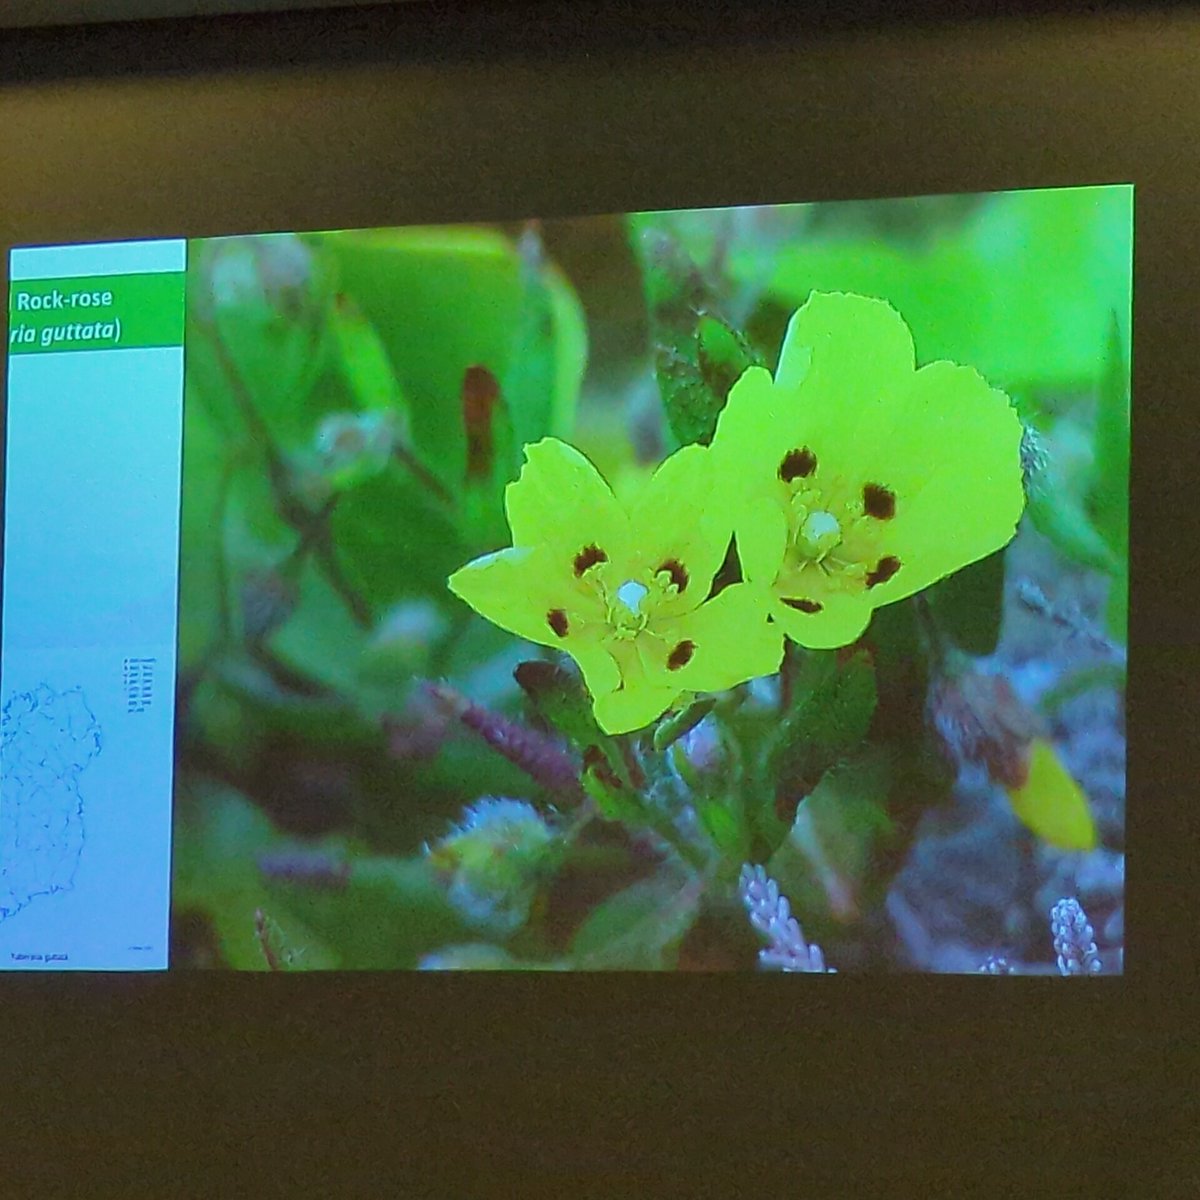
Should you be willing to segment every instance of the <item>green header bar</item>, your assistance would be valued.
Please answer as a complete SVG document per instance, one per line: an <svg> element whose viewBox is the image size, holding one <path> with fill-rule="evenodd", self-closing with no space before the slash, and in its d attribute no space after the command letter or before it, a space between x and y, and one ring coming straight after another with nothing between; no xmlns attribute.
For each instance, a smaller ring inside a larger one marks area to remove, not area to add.
<svg viewBox="0 0 1200 1200"><path fill-rule="evenodd" d="M44 353L183 346L185 315L185 274L181 272L159 272L10 282L9 324L9 354Z"/></svg>

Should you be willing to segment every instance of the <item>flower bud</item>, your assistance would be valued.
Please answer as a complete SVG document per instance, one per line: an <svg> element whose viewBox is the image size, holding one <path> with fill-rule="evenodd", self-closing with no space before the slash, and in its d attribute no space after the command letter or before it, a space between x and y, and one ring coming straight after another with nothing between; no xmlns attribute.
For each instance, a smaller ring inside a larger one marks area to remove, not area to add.
<svg viewBox="0 0 1200 1200"><path fill-rule="evenodd" d="M336 413L326 416L319 425L316 436L316 450L322 471L335 488L346 488L380 473L390 462L396 444L397 422L390 410L363 413Z"/></svg>
<svg viewBox="0 0 1200 1200"><path fill-rule="evenodd" d="M466 809L461 823L428 850L430 860L447 885L449 901L471 926L503 936L513 932L527 919L555 835L533 805L516 799L485 797Z"/></svg>

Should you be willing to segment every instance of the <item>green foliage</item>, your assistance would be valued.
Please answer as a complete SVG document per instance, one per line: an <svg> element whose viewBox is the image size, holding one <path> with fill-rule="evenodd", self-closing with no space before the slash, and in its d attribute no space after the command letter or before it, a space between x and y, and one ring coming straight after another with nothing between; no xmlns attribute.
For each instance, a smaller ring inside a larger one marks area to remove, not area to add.
<svg viewBox="0 0 1200 1200"><path fill-rule="evenodd" d="M551 267L529 264L507 238L484 230L425 228L327 234L320 241L336 266L342 290L351 296L377 330L402 392L410 402L414 449L437 476L451 483L465 478L468 446L462 424L445 416L460 409L464 376L470 367L482 367L514 390L506 398L516 431L527 441L547 433L566 434L571 426L584 365L586 341L581 310L567 281Z"/></svg>
<svg viewBox="0 0 1200 1200"><path fill-rule="evenodd" d="M716 699L710 696L699 699L678 712L663 719L653 733L653 747L656 752L663 753L679 739L687 734L709 715L716 706Z"/></svg>
<svg viewBox="0 0 1200 1200"><path fill-rule="evenodd" d="M909 599L877 608L863 637L839 651L790 650L780 673L693 699L689 687L651 728L606 735L579 672L476 616L447 590L448 575L507 541L504 490L520 471L524 447L550 434L570 440L630 497L662 454L661 420L677 444L708 443L734 381L776 353L791 315L813 289L883 296L913 325L919 362L949 357L1011 392L1049 451L1028 492L1028 517L1068 562L1108 576L1110 634L1123 639L1127 598L1129 429L1128 197L1116 189L634 216L606 227L629 234L640 269L640 297L624 269L616 289L577 230L432 229L208 240L191 247L180 632L180 799L176 812L174 905L224 966L251 969L674 969L682 944L715 943L714 959L752 965L755 942L735 892L743 862L766 863L810 935L852 940L878 911L922 812L946 798L954 772L937 753L924 716L930 675L959 653L987 656L998 650L1007 551L988 556ZM1063 676L1045 697L1047 713L1090 686L1122 686L1120 666ZM264 868L273 854L325 856L339 868L326 880ZM480 796L528 809L527 839L500 821L479 833ZM634 424L635 386L653 364L659 394L652 420ZM575 426L590 345L581 294L596 328L584 423ZM574 486L562 480L543 497L545 513L562 515ZM711 632L740 652L745 622L733 618ZM721 585L741 582L741 560L731 552ZM697 523L712 503L702 488L690 500ZM650 357L636 357L644 306ZM619 337L603 324L617 312L629 324ZM539 579L529 579L533 613L541 619ZM434 703L436 695L460 697L462 711Z"/></svg>
<svg viewBox="0 0 1200 1200"><path fill-rule="evenodd" d="M1126 339L1116 312L1111 314L1104 350L1097 374L1095 419L1089 445L1071 448L1073 455L1059 453L1066 461L1050 461L1030 499L1030 515L1037 527L1068 557L1110 577L1105 619L1109 636L1122 643L1126 639L1128 588L1130 421L1129 364Z"/></svg>
<svg viewBox="0 0 1200 1200"><path fill-rule="evenodd" d="M464 544L452 518L421 485L398 469L370 478L341 498L330 520L332 539L350 587L365 601L377 619L382 610L407 596L434 594L461 559Z"/></svg>
<svg viewBox="0 0 1200 1200"><path fill-rule="evenodd" d="M359 969L413 968L424 954L463 935L465 926L449 904L428 862L422 859L363 858L356 861L345 889L325 890L298 885L278 884L273 886L282 901L329 945L337 947L341 964Z"/></svg>
<svg viewBox="0 0 1200 1200"><path fill-rule="evenodd" d="M1054 716L1065 705L1080 695L1094 689L1112 689L1123 692L1126 682L1126 671L1124 665L1115 663L1103 663L1080 670L1043 694L1039 704L1040 710L1048 716Z"/></svg>
<svg viewBox="0 0 1200 1200"><path fill-rule="evenodd" d="M1005 576L1005 553L1000 550L966 567L928 589L928 598L934 618L942 631L961 649L977 656L987 656L995 651L1000 634Z"/></svg>
<svg viewBox="0 0 1200 1200"><path fill-rule="evenodd" d="M1129 363L1121 333L1120 322L1114 314L1109 333L1102 376L1099 385L1095 437L1095 469L1088 495L1089 508L1097 530L1119 561L1111 581L1105 621L1110 635L1123 643L1127 637L1130 440Z"/></svg>
<svg viewBox="0 0 1200 1200"><path fill-rule="evenodd" d="M564 969L562 964L550 962L529 962L518 959L504 948L485 943L465 943L446 947L423 958L420 964L422 970L492 970L503 971L526 970L551 970Z"/></svg>
<svg viewBox="0 0 1200 1200"><path fill-rule="evenodd" d="M267 818L243 797L229 790L205 786L182 796L177 806L171 903L176 911L200 912L211 921L223 964L236 969L269 970L255 923L256 911L265 909L293 947L303 947L304 954L295 964L311 970L337 966L337 954L309 927L282 905L272 903L273 896L258 874L256 856L272 846L276 836Z"/></svg>
<svg viewBox="0 0 1200 1200"><path fill-rule="evenodd" d="M395 369L379 334L353 299L345 292L337 297L330 313L330 325L336 348L338 366L358 408L368 412L379 410L407 414L407 401L400 389Z"/></svg>
<svg viewBox="0 0 1200 1200"><path fill-rule="evenodd" d="M875 854L892 832L886 804L892 775L886 754L870 749L829 769L799 807L786 839L768 863L767 872L778 881L809 934L820 932L834 922L849 922L860 918Z"/></svg>
<svg viewBox="0 0 1200 1200"><path fill-rule="evenodd" d="M919 362L943 359L974 365L989 381L1006 388L1029 386L1038 391L1089 388L1104 349L1110 314L1130 312L1131 205L1129 189L1080 188L1005 193L987 197L968 221L923 245L863 236L860 230L827 228L820 235L796 239L778 255L766 288L783 307L796 308L814 290L844 291L888 298L913 328ZM760 269L759 259L734 251L730 266L735 276Z"/></svg>
<svg viewBox="0 0 1200 1200"><path fill-rule="evenodd" d="M672 968L676 961L679 945L698 915L700 888L694 883L681 884L676 880L660 878L639 882L598 905L575 935L569 952L573 965L582 970L620 969L631 970L659 970Z"/></svg>
<svg viewBox="0 0 1200 1200"><path fill-rule="evenodd" d="M801 656L795 680L793 705L782 722L772 756L771 773L781 792L802 795L811 790L825 771L862 742L870 726L877 702L875 671L869 656L860 652L839 664L837 652L807 652Z"/></svg>
<svg viewBox="0 0 1200 1200"><path fill-rule="evenodd" d="M240 430L252 437L297 446L307 441L322 402L313 389L328 360L330 319L333 301L330 273L323 260L297 235L283 234L258 237L217 238L195 242L190 245L188 357L189 383L196 388L226 429Z"/></svg>
<svg viewBox="0 0 1200 1200"><path fill-rule="evenodd" d="M514 673L515 679L539 716L550 726L560 732L580 747L612 744L612 739L601 731L594 716L589 696L582 680L577 672L559 663L542 660L521 662Z"/></svg>
<svg viewBox="0 0 1200 1200"><path fill-rule="evenodd" d="M761 361L742 335L713 313L713 284L691 258L686 243L656 214L641 214L631 218L631 233L642 262L657 380L669 426L680 445L710 442L730 389L746 368Z"/></svg>
<svg viewBox="0 0 1200 1200"><path fill-rule="evenodd" d="M514 673L516 681L529 700L536 714L553 729L564 735L582 754L581 784L602 815L613 820L636 820L638 809L634 796L634 783L619 740L601 730L594 716L591 698L580 676L565 666L540 660L521 662Z"/></svg>

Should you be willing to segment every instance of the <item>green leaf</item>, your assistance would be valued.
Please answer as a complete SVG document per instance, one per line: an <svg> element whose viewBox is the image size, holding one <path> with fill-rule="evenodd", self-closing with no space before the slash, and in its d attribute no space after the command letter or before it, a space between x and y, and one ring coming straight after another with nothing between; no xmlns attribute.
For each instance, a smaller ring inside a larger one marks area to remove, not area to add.
<svg viewBox="0 0 1200 1200"><path fill-rule="evenodd" d="M715 401L723 408L729 392L745 370L750 366L761 365L761 360L738 331L712 315L705 314L700 317L695 334L697 361L703 381Z"/></svg>
<svg viewBox="0 0 1200 1200"><path fill-rule="evenodd" d="M717 697L702 697L680 711L665 717L654 730L653 745L655 752L661 754L665 752L677 741L695 729L716 706Z"/></svg>
<svg viewBox="0 0 1200 1200"><path fill-rule="evenodd" d="M340 498L331 519L334 546L350 587L377 613L402 598L420 594L443 596L447 577L469 557L453 521L443 505L422 484L395 466L364 482Z"/></svg>
<svg viewBox="0 0 1200 1200"><path fill-rule="evenodd" d="M877 698L874 666L866 652L857 652L840 665L837 652L807 652L794 687L795 699L779 730L772 753L772 774L782 792L803 793L814 787L824 771L863 742L874 714Z"/></svg>
<svg viewBox="0 0 1200 1200"><path fill-rule="evenodd" d="M1120 572L1121 564L1115 552L1096 527L1079 497L1064 484L1052 463L1047 469L1047 482L1029 499L1027 511L1035 527L1067 557L1080 564L1110 575Z"/></svg>
<svg viewBox="0 0 1200 1200"><path fill-rule="evenodd" d="M963 568L932 587L927 594L934 617L940 630L951 638L958 647L974 655L985 656L994 653L998 641L1003 610L1003 594L1005 574L1005 552L1001 550Z"/></svg>
<svg viewBox="0 0 1200 1200"><path fill-rule="evenodd" d="M698 915L701 888L696 880L683 885L659 880L646 880L635 884L600 904L578 930L572 942L570 956L576 968L586 970L616 969L639 970L662 970L674 967L679 945Z"/></svg>
<svg viewBox="0 0 1200 1200"><path fill-rule="evenodd" d="M713 798L700 801L696 807L699 820L724 859L744 861L747 856L746 836L741 822L731 809L728 800Z"/></svg>
<svg viewBox="0 0 1200 1200"><path fill-rule="evenodd" d="M523 232L516 245L518 264L518 296L514 309L513 345L508 367L502 376L501 389L512 424L513 439L516 449L559 427L557 409L560 397L572 396L577 392L587 353L586 329L579 303L561 276L547 263L537 227L531 224ZM505 466L503 481L515 477L520 465L519 454L513 452Z"/></svg>
<svg viewBox="0 0 1200 1200"><path fill-rule="evenodd" d="M449 904L428 862L424 859L406 859L376 857L356 860L344 890L321 890L286 884L272 884L272 891L286 901L288 908L338 950L343 969L398 969L415 967L421 956L462 937L467 930Z"/></svg>
<svg viewBox="0 0 1200 1200"><path fill-rule="evenodd" d="M638 214L630 218L630 228L642 267L658 385L670 429L680 444L711 441L717 420L733 385L747 367L760 361L742 335L712 313L714 305L713 285L697 265L671 223L670 214Z"/></svg>
<svg viewBox="0 0 1200 1200"><path fill-rule="evenodd" d="M505 381L514 368L517 354L529 348L518 335L524 296L520 257L509 239L484 229L425 227L325 234L320 241L337 265L342 290L359 306L376 331L410 405L414 450L436 475L451 482L464 479L467 465L467 437L459 414L464 376L470 367L484 367L498 380ZM561 436L569 434L584 367L584 324L580 304L562 274L547 266L540 281L551 309L553 380L550 403L539 410L535 407L517 424L531 441L549 432Z"/></svg>
<svg viewBox="0 0 1200 1200"><path fill-rule="evenodd" d="M276 735L291 734L302 738L311 745L333 747L345 754L351 747L377 742L378 737L348 699L322 688L288 670L285 665L264 654L252 656L230 650L213 661L211 672L212 681L240 707L240 720L253 724L258 721Z"/></svg>
<svg viewBox="0 0 1200 1200"><path fill-rule="evenodd" d="M784 307L797 308L814 290L851 292L888 299L913 329L919 363L945 359L971 365L997 386L1065 390L1091 388L1104 348L1111 312L1130 312L1132 231L1132 189L1126 185L1007 192L989 196L959 231L923 245L896 238L809 234L780 251L768 290ZM759 260L739 247L730 261L739 279L759 270Z"/></svg>
<svg viewBox="0 0 1200 1200"><path fill-rule="evenodd" d="M696 314L713 302L713 288L711 282L697 264L696 246L680 234L672 213L638 213L628 217L630 235L636 257L641 267L645 295L652 328L679 335L690 335L694 330Z"/></svg>
<svg viewBox="0 0 1200 1200"><path fill-rule="evenodd" d="M233 472L232 450L189 380L184 407L183 501L182 505L179 607L179 666L182 673L198 665L222 632L220 618L225 597L223 528L225 520L225 507Z"/></svg>
<svg viewBox="0 0 1200 1200"><path fill-rule="evenodd" d="M1105 611L1105 625L1110 636L1123 645L1128 639L1128 556L1130 487L1130 386L1128 353L1118 317L1114 314L1110 329L1104 368L1100 384L1094 441L1095 467L1089 499L1090 512L1099 533L1118 560L1113 569Z"/></svg>
<svg viewBox="0 0 1200 1200"><path fill-rule="evenodd" d="M541 660L531 660L519 664L513 675L538 714L552 727L568 738L584 754L581 783L604 817L613 820L637 821L641 810L618 740L603 732L595 720L591 699L580 676L566 666Z"/></svg>
<svg viewBox="0 0 1200 1200"><path fill-rule="evenodd" d="M1079 669L1043 694L1038 707L1046 716L1053 716L1066 704L1078 696L1094 689L1111 689L1123 690L1126 683L1126 669L1122 663L1098 663L1091 667Z"/></svg>
<svg viewBox="0 0 1200 1200"><path fill-rule="evenodd" d="M536 712L550 725L580 747L611 742L611 738L602 732L595 719L590 698L580 674L562 664L541 660L529 660L519 664L514 672L514 679L531 702Z"/></svg>
<svg viewBox="0 0 1200 1200"><path fill-rule="evenodd" d="M695 317L692 331L687 335L668 334L671 340L659 344L656 356L656 373L670 429L681 444L710 442L731 388L746 368L759 362L744 340L732 328L709 314Z"/></svg>
<svg viewBox="0 0 1200 1200"><path fill-rule="evenodd" d="M386 349L374 327L351 297L339 293L330 313L330 325L337 354L337 364L351 393L361 410L395 412L407 416L407 402L397 382L396 375Z"/></svg>
<svg viewBox="0 0 1200 1200"><path fill-rule="evenodd" d="M297 674L350 700L366 701L368 694L375 695L364 683L362 666L369 646L369 634L356 623L344 603L314 563L308 562L300 576L297 605L291 615L269 639L271 652ZM407 682L408 674L394 679L395 684ZM378 685L380 693L389 691L381 680Z"/></svg>
<svg viewBox="0 0 1200 1200"><path fill-rule="evenodd" d="M328 404L313 398L313 387L327 363L332 292L326 262L302 239L291 233L200 240L191 244L188 277L188 371L197 381L225 427L285 446L299 446L308 443L317 418Z"/></svg>
<svg viewBox="0 0 1200 1200"><path fill-rule="evenodd" d="M285 934L290 948L302 951L293 964L301 970L340 966L338 954L272 893L260 878L256 858L275 844L278 837L266 816L235 790L213 787L195 787L183 791L176 807L173 846L172 896L174 911L197 910L211 919L224 963L235 969L268 970L255 923L255 912L262 908Z"/></svg>
<svg viewBox="0 0 1200 1200"><path fill-rule="evenodd" d="M518 959L501 947L485 943L465 943L441 948L421 960L420 966L421 970L503 970L508 971L551 970L561 970L566 968L561 964L552 962L531 962Z"/></svg>
<svg viewBox="0 0 1200 1200"><path fill-rule="evenodd" d="M847 922L860 917L876 849L887 840L892 830L886 807L891 774L887 757L877 750L870 750L829 770L800 805L788 837L767 864L767 872L777 880L810 935L834 921ZM815 920L821 924L810 929L808 925Z"/></svg>
<svg viewBox="0 0 1200 1200"><path fill-rule="evenodd" d="M585 749L580 783L602 817L610 821L621 822L638 829L646 824L643 806L639 795L632 789L602 750L595 746Z"/></svg>

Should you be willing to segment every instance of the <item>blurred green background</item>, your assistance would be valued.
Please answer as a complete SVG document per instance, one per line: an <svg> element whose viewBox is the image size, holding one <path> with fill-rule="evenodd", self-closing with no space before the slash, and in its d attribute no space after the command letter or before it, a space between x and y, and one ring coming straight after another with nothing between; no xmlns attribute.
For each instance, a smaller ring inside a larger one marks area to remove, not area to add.
<svg viewBox="0 0 1200 1200"><path fill-rule="evenodd" d="M1115 187L644 214L507 225L219 238L192 243L189 255L173 962L240 968L408 968L450 945L464 965L511 966L512 959L580 965L660 965L636 937L628 961L607 950L597 908L637 874L638 848L615 838L570 863L543 864L523 900L530 919L513 931L455 895L437 855L424 854L480 796L523 797L544 812L556 798L481 739L464 733L420 684L443 679L473 703L516 719L526 712L513 668L539 654L476 617L445 590L446 575L475 555L506 545L502 489L519 471L522 445L551 433L580 445L619 488L638 479L677 443L704 436L731 380L747 361L774 363L787 319L815 288L888 298L913 328L919 361L947 358L972 365L1013 397L1028 424L1055 439L1051 474L1031 493L1030 518L1068 560L1109 579L1107 630L1123 642L1126 598L1132 190ZM687 925L696 906L647 905L644 886L617 916Z"/></svg>

